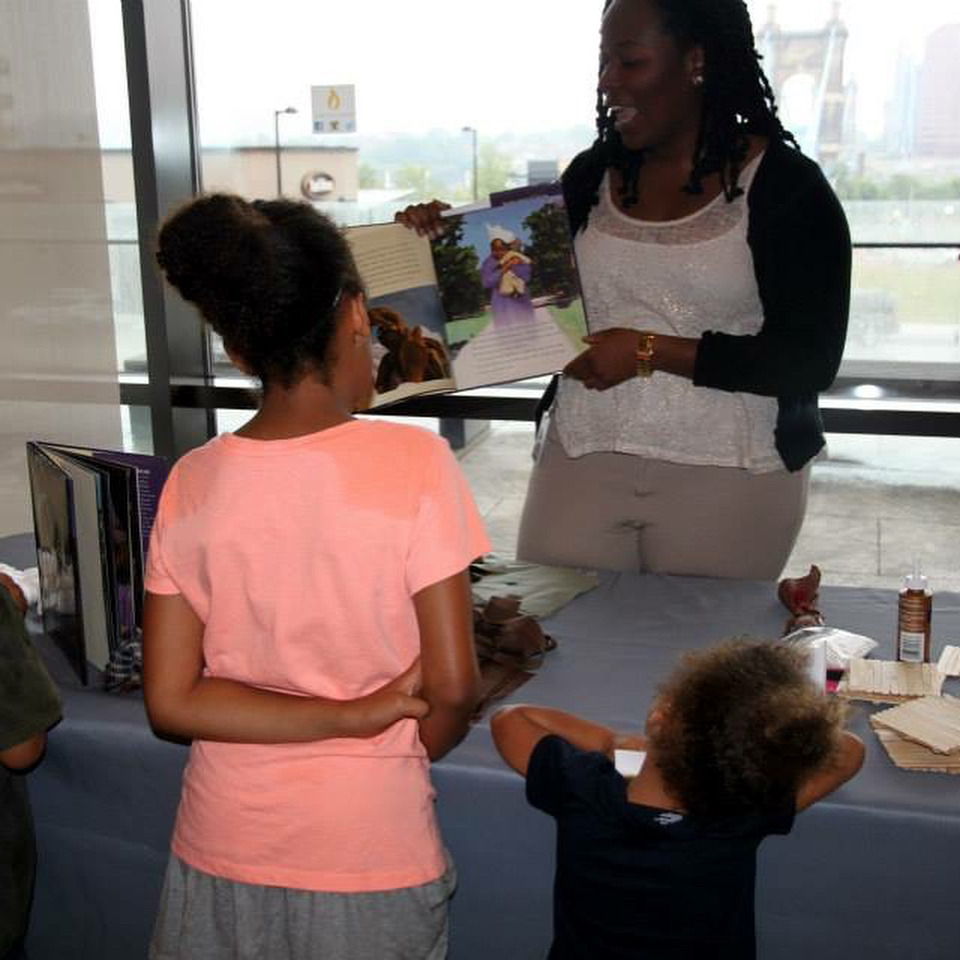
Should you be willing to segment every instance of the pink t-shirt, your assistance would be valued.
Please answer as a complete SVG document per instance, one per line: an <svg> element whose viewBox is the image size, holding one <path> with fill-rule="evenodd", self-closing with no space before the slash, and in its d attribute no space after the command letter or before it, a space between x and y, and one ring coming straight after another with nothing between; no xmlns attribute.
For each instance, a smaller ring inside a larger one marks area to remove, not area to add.
<svg viewBox="0 0 960 960"><path fill-rule="evenodd" d="M420 639L412 598L420 590L458 572L490 548L468 486L446 442L421 428L380 421L356 420L316 433L287 440L258 441L225 434L182 457L166 482L151 540L145 587L154 594L181 594L204 623L205 673L279 691L343 699L365 695L405 670L419 653ZM375 738L272 745L193 742L171 847L184 861L205 872L249 883L341 892L392 889L430 882L444 873L445 864L435 816L428 761L414 720L402 720Z"/></svg>

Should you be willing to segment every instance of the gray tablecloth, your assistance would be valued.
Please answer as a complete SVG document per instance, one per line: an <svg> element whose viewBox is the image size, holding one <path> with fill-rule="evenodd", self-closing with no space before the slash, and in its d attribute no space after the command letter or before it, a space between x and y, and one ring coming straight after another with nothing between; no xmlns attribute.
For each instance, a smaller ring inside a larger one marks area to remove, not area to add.
<svg viewBox="0 0 960 960"><path fill-rule="evenodd" d="M891 764L866 723L869 706L856 705L851 723L869 747L863 772L839 791L799 817L791 836L768 839L761 848L757 887L759 957L827 960L861 958L955 958L960 956L957 887L960 859L960 778L899 771ZM143 957L161 882L186 748L152 736L137 695L112 696L78 686L63 658L40 637L39 641L65 692L65 721L51 736L46 760L30 779L40 847L40 872L29 946L31 960L87 958L126 960ZM539 673L515 698L569 709L618 728L639 729L657 684L669 673L678 653L732 635L778 636L785 620L771 585L687 578L608 576L597 590L581 597L545 623L560 644ZM549 943L553 839L552 821L525 805L522 780L503 766L494 752L487 724L480 724L434 771L443 833L458 865L461 883L452 908L452 960L544 958ZM897 596L889 591L823 588L822 607L829 623L874 637L882 644L877 656L892 655ZM941 594L934 599L935 650L960 638L960 596ZM957 694L960 684L950 680L946 689ZM0 540L0 556L12 554Z"/></svg>

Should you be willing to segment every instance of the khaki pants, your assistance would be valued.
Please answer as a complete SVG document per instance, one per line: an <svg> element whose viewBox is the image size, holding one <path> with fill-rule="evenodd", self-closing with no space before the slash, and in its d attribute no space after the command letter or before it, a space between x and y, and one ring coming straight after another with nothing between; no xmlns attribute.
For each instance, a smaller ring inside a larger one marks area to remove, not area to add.
<svg viewBox="0 0 960 960"><path fill-rule="evenodd" d="M806 511L810 464L797 473L778 471L756 474L737 468L678 464L622 453L595 453L576 458L569 458L550 428L531 476L519 531L517 558L550 565L743 579L774 580L779 577L795 543Z"/></svg>

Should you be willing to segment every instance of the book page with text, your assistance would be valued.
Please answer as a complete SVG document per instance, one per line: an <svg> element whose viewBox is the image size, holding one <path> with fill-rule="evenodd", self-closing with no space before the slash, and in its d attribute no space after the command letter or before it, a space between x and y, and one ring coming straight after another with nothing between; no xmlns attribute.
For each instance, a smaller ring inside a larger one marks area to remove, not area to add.
<svg viewBox="0 0 960 960"><path fill-rule="evenodd" d="M353 228L347 231L346 236L359 272L366 286L371 301L395 292L423 286L436 286L436 277L429 240L401 224L385 224Z"/></svg>
<svg viewBox="0 0 960 960"><path fill-rule="evenodd" d="M352 227L346 233L357 267L367 289L367 310L371 325L374 394L371 409L424 393L448 392L456 389L445 335L445 319L429 240L401 224Z"/></svg>

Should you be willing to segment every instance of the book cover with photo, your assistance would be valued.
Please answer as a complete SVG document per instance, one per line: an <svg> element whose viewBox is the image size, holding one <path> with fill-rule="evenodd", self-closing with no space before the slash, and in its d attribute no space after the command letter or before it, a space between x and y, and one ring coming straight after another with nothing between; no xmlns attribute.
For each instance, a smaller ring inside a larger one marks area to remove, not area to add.
<svg viewBox="0 0 960 960"><path fill-rule="evenodd" d="M147 546L160 495L169 467L162 457L33 441L26 444L40 576L42 619L45 631L60 645L83 682L87 683L89 665L103 672L115 654L140 638L143 620L143 582Z"/></svg>
<svg viewBox="0 0 960 960"><path fill-rule="evenodd" d="M41 618L44 631L60 648L83 683L87 683L87 664L80 605L80 593L77 554L73 484L69 475L62 470L34 444L27 444L27 461L32 503L41 599Z"/></svg>
<svg viewBox="0 0 960 960"><path fill-rule="evenodd" d="M346 231L361 275L368 289L368 310L374 331L374 408L423 393L456 391L554 373L582 351L587 327L565 209L557 191L542 191L512 199L502 194L499 206L446 213L444 235L432 241L399 224L352 228Z"/></svg>

